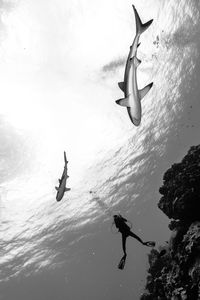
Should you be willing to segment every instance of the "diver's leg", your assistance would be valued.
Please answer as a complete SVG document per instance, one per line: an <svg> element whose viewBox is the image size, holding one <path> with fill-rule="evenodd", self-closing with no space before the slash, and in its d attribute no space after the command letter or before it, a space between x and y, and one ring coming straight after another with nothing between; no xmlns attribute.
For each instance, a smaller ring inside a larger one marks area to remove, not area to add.
<svg viewBox="0 0 200 300"><path fill-rule="evenodd" d="M127 255L126 252L126 243L127 235L122 233L122 246L124 254L119 263L118 266L119 269L123 270L125 265Z"/></svg>
<svg viewBox="0 0 200 300"><path fill-rule="evenodd" d="M129 236L130 236L134 238L144 245L144 243L141 239L140 237L139 237L131 231L129 232Z"/></svg>
<svg viewBox="0 0 200 300"><path fill-rule="evenodd" d="M126 253L126 243L127 235L123 234L122 235L122 246L124 254L124 256L128 255Z"/></svg>
<svg viewBox="0 0 200 300"><path fill-rule="evenodd" d="M127 255L124 255L121 259L118 265L118 268L122 270L124 269Z"/></svg>

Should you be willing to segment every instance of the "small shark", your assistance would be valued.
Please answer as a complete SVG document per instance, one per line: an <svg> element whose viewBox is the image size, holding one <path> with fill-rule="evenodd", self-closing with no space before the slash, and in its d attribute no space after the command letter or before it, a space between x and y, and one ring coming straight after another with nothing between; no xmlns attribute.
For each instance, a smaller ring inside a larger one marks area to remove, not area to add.
<svg viewBox="0 0 200 300"><path fill-rule="evenodd" d="M133 4L133 9L135 14L136 30L136 35L131 46L126 63L124 77L124 82L119 82L118 85L123 92L124 92L125 98L117 100L116 103L122 106L126 106L130 118L132 122L135 126L139 126L141 119L141 100L148 92L152 88L153 83L151 83L145 87L141 90L138 90L137 83L136 73L136 69L140 63L140 60L136 61L137 47L138 49L140 35L150 26L153 21L153 19L143 24L142 23L137 11Z"/></svg>
<svg viewBox="0 0 200 300"><path fill-rule="evenodd" d="M64 150L64 161L65 163L63 173L61 179L59 179L59 187L55 187L55 188L57 191L56 199L58 202L63 198L64 194L66 191L70 191L71 190L70 188L66 188L66 182L69 177L67 173L67 166L68 162L66 157L66 153Z"/></svg>

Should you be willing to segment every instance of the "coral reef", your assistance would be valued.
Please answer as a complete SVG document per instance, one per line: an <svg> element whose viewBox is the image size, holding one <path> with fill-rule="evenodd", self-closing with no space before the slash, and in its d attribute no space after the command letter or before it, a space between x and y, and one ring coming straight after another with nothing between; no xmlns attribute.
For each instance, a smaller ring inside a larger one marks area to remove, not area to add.
<svg viewBox="0 0 200 300"><path fill-rule="evenodd" d="M163 195L159 202L158 207L170 218L181 220L185 222L191 222L199 219L199 215L200 203L199 199L200 191L200 146L192 147L188 153L184 158L181 163L174 164L164 175L163 179L164 183L159 192Z"/></svg>
<svg viewBox="0 0 200 300"><path fill-rule="evenodd" d="M163 181L163 185L159 191L162 196L157 206L171 219L169 227L172 232L171 237L169 242L158 250L153 249L149 255L149 263L150 267L148 271L149 274L147 278L146 289L145 293L141 296L140 300L196 300L200 299L200 145L192 147L180 163L175 164L164 174Z"/></svg>

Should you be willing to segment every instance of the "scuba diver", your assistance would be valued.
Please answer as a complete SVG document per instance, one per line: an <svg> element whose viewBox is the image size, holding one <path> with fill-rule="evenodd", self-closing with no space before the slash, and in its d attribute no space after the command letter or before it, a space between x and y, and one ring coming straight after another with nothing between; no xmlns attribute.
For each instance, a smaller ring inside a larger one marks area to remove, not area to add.
<svg viewBox="0 0 200 300"><path fill-rule="evenodd" d="M122 234L122 246L124 254L118 266L119 269L123 269L124 268L127 254L126 251L126 241L127 237L131 236L132 237L139 241L141 244L146 246L153 247L155 246L155 242L151 241L143 242L142 239L135 234L131 231L131 227L129 227L127 223L128 221L119 214L113 216L114 220L114 223L119 232Z"/></svg>

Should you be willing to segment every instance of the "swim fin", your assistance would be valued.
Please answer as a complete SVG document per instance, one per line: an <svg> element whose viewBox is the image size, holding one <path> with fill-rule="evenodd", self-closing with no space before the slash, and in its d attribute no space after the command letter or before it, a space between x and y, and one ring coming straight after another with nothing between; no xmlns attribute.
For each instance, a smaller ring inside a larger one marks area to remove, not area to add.
<svg viewBox="0 0 200 300"><path fill-rule="evenodd" d="M118 268L122 270L123 270L125 265L126 259L126 255L124 255L120 261L118 265Z"/></svg>
<svg viewBox="0 0 200 300"><path fill-rule="evenodd" d="M145 245L150 247L154 247L156 243L153 241L147 241L149 242L145 242Z"/></svg>

